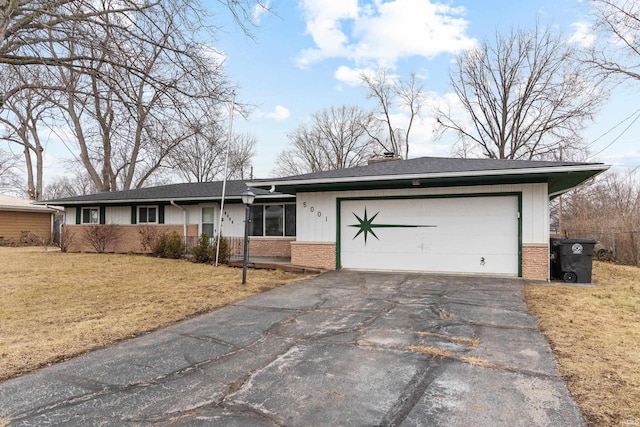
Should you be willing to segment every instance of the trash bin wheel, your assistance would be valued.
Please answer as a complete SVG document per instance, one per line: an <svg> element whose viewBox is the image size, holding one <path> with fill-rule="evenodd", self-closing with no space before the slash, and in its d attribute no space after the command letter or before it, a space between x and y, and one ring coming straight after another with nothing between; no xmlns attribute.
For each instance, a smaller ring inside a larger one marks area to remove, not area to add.
<svg viewBox="0 0 640 427"><path fill-rule="evenodd" d="M577 281L577 275L573 272L566 272L563 274L563 278L565 282L570 283L576 283Z"/></svg>

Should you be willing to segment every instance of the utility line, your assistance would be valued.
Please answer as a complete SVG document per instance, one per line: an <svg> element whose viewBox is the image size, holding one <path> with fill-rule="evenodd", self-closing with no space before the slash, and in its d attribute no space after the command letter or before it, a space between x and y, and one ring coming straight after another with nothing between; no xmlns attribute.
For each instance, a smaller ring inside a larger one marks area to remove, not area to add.
<svg viewBox="0 0 640 427"><path fill-rule="evenodd" d="M587 147L590 147L594 145L599 140L613 131L619 126L623 123L628 120L635 115L640 112L640 109L635 110L633 113L616 124L608 130L606 131L594 140L587 144Z"/></svg>
<svg viewBox="0 0 640 427"><path fill-rule="evenodd" d="M628 126L615 138L607 145L602 149L596 153L590 156L589 156L587 160L591 159L596 156L602 153L620 139L629 129L640 117L640 110L636 110L636 116ZM626 120L629 118L625 119Z"/></svg>

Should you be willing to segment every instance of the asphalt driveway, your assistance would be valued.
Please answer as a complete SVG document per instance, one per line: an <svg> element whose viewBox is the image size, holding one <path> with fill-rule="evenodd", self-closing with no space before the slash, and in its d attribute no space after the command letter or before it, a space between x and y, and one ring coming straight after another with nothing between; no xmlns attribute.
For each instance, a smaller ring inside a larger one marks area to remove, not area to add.
<svg viewBox="0 0 640 427"><path fill-rule="evenodd" d="M222 426L371 426L376 425L437 426L584 426L584 421L559 374L550 347L539 332L536 319L527 313L523 298L523 281L515 279L479 278L408 274L387 274L346 271L327 273L311 279L293 283L173 326L11 380L0 383L0 425L21 426L63 425L68 426Z"/></svg>

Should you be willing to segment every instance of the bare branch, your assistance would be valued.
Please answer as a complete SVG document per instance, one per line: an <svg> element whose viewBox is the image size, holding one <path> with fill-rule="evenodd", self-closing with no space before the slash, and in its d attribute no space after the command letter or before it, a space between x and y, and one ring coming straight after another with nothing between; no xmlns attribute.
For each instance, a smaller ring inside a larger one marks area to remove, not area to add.
<svg viewBox="0 0 640 427"><path fill-rule="evenodd" d="M492 45L486 40L476 49L463 53L457 60L457 69L451 73L451 84L460 101L465 118L457 111L437 109L438 137L447 131L455 131L462 146L459 151L465 155L474 153L469 147L476 146L482 156L493 158L528 159L548 157L560 149L574 147L580 142L579 133L597 110L605 98L597 81L591 79L576 60L576 52L558 36L552 34L550 29L536 29L532 31L518 30L507 36L497 35Z"/></svg>

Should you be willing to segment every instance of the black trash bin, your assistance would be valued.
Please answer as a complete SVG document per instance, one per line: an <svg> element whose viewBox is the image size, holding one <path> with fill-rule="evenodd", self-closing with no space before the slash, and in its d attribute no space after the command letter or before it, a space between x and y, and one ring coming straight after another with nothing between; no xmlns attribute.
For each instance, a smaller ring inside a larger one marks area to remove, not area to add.
<svg viewBox="0 0 640 427"><path fill-rule="evenodd" d="M566 238L550 238L550 275L552 279L562 279L563 274L562 273L560 263L560 242Z"/></svg>
<svg viewBox="0 0 640 427"><path fill-rule="evenodd" d="M551 239L552 255L551 269L552 277L574 283L591 283L593 249L596 243L596 240L586 239Z"/></svg>

